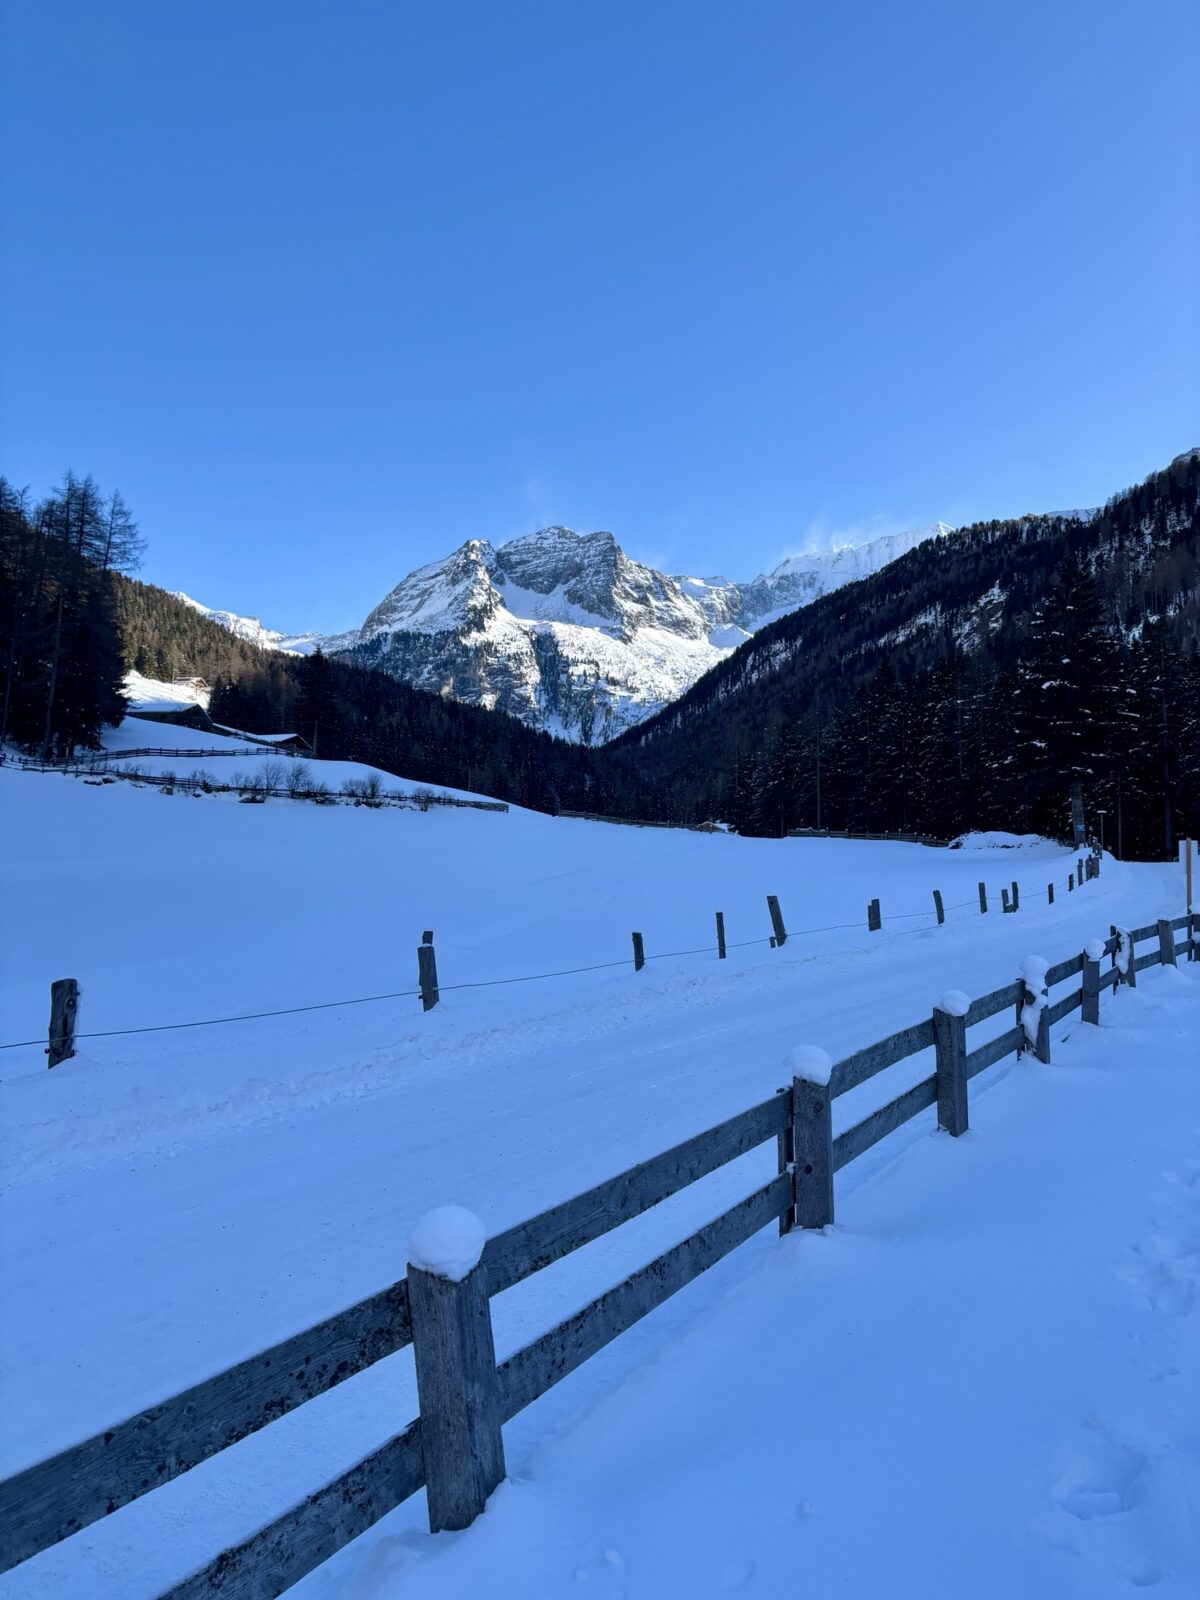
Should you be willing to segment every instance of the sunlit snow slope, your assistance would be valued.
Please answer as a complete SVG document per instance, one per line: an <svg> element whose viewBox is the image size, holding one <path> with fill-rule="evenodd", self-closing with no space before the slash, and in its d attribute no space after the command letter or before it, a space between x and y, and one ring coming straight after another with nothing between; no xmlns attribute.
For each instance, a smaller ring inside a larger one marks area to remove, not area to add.
<svg viewBox="0 0 1200 1600"><path fill-rule="evenodd" d="M921 1017L948 986L978 993L1014 976L1030 951L1058 959L1117 921L1140 922L1181 909L1177 869L1105 862L1102 879L1046 905L1045 882L1065 882L1071 858L1047 843L941 851L902 844L763 840L593 824L524 812L376 811L275 800L261 805L0 769L6 911L0 994L5 1040L43 1037L50 980L72 974L83 984L82 1032L143 1027L404 991L404 998L194 1030L81 1040L77 1059L47 1073L40 1044L0 1053L6 1294L0 1360L8 1387L0 1473L17 1469L347 1305L403 1275L406 1230L432 1204L468 1203L495 1232L768 1095L783 1081L783 1055L801 1041L842 1053ZM380 1443L415 1411L411 1358L403 1352L0 1581L1 1599L144 1600ZM746 1192L775 1157L764 1149L497 1300L496 1335L501 1357ZM636 1353L695 1314L682 1301L648 1323L650 1343L619 1346L524 1415L512 1430L513 1470L580 1405L609 1392ZM837 1102L839 1124L857 1118L929 1069L919 1057ZM427 927L435 935L443 1002L426 1015L415 998L416 946ZM1016 876L1023 890L1019 916L979 915L976 882L998 889ZM778 894L792 935L783 949L769 949L765 894ZM725 912L730 959L716 961L712 914ZM649 965L632 972L630 930L644 932ZM865 903L880 896L885 931L866 934ZM155 741L198 742L193 731L155 727ZM933 924L932 888L952 907L946 927ZM342 1592L316 1574L306 1592L324 1600ZM457 985L544 974L538 981L477 988ZM354 1596L392 1597L357 1576ZM419 1504L395 1525L420 1529Z"/></svg>

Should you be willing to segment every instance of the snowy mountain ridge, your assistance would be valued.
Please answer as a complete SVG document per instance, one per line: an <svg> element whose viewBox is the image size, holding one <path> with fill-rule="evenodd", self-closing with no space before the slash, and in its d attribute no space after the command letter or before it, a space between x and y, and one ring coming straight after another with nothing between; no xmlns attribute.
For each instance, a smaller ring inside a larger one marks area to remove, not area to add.
<svg viewBox="0 0 1200 1600"><path fill-rule="evenodd" d="M557 524L501 544L470 538L447 556L409 572L368 614L360 630L340 635L286 634L264 627L259 619L204 607L184 595L178 597L244 639L291 654L309 654L317 647L387 672L416 687L519 717L530 725L585 744L602 743L661 709L760 628L837 588L876 572L916 545L952 531L940 522L863 543L793 555L751 581L666 574L630 558L609 531L579 533Z"/></svg>
<svg viewBox="0 0 1200 1600"><path fill-rule="evenodd" d="M266 627L258 617L241 615L232 611L207 607L181 591L171 591L174 598L237 637L263 648L290 654L309 655L318 647L329 653L350 647L357 639L357 630L337 635L310 632L298 634L288 634Z"/></svg>

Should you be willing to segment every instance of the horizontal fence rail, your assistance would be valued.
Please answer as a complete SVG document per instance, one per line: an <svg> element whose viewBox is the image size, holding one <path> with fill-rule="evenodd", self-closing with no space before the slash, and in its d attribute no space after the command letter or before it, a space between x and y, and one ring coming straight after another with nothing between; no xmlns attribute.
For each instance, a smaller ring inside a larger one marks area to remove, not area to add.
<svg viewBox="0 0 1200 1600"><path fill-rule="evenodd" d="M487 1241L479 1264L461 1284L442 1286L451 1298L478 1280L486 1301L751 1151L776 1141L777 1176L494 1368L493 1426L511 1418L677 1291L763 1229L822 1226L833 1220L832 1175L935 1105L938 1125L955 1134L967 1128L966 1081L1011 1054L1049 1061L1049 1026L1077 1009L1087 1013L1102 991L1133 982L1139 969L1196 957L1200 918L1192 914L1126 932L1114 928L1101 948L1113 965L1101 974L1100 942L1047 968L1041 980L1027 963L1026 976L976 999L947 994L930 1019L923 1019L851 1055L763 1101ZM0 1572L17 1565L160 1486L385 1357L415 1343L420 1374L424 1334L415 1324L407 1278L314 1326L0 1483ZM167 1592L161 1600L273 1600L425 1484L438 1485L466 1465L446 1458L416 1418L371 1454L237 1546L229 1548ZM886 1069L933 1048L935 1071L833 1138L830 1126L830 1102ZM1009 1009L1015 1012L1014 1024L968 1052L967 1030ZM1050 1005L1049 988L1079 975L1083 983ZM1138 957L1135 946L1150 938L1157 948ZM444 1366L455 1352L440 1348L431 1354Z"/></svg>

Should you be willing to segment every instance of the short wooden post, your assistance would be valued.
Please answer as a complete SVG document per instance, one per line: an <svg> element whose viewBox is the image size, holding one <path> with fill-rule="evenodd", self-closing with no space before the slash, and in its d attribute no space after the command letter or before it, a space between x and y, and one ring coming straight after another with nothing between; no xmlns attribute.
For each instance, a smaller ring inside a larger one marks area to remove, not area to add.
<svg viewBox="0 0 1200 1600"><path fill-rule="evenodd" d="M635 971L643 970L645 963L643 935L639 932L633 932L631 936Z"/></svg>
<svg viewBox="0 0 1200 1600"><path fill-rule="evenodd" d="M1039 979L1040 993L1035 995L1028 977L1023 975L1024 997L1020 1010L1022 1014L1026 1005L1034 1004L1040 997L1041 1003L1038 1014L1038 1024L1036 1038L1032 1046L1033 1055L1040 1062L1050 1065L1051 1059L1049 1028L1049 1016L1048 993L1043 979ZM1023 1014L1020 1019L1023 1027Z"/></svg>
<svg viewBox="0 0 1200 1600"><path fill-rule="evenodd" d="M53 981L51 985L51 1005L47 1051L48 1067L52 1068L75 1055L74 1047L80 996L80 988L77 980L69 978Z"/></svg>
<svg viewBox="0 0 1200 1600"><path fill-rule="evenodd" d="M422 937L422 942L417 951L418 956L419 984L423 1009L427 1011L433 1008L439 1001L439 994L435 953L433 945L433 934L431 930L425 930Z"/></svg>
<svg viewBox="0 0 1200 1600"><path fill-rule="evenodd" d="M1019 884L1014 880L1011 886L1011 908L1014 913L1019 909Z"/></svg>
<svg viewBox="0 0 1200 1600"><path fill-rule="evenodd" d="M717 911L716 916L717 950L719 959L726 959L726 943L724 917L723 912Z"/></svg>
<svg viewBox="0 0 1200 1600"><path fill-rule="evenodd" d="M959 991L947 991L932 1012L936 1058L937 1113L939 1127L956 1137L967 1131L969 1125L966 1068L966 1015L969 1004L968 997Z"/></svg>
<svg viewBox="0 0 1200 1600"><path fill-rule="evenodd" d="M1100 981L1101 975L1100 956L1094 956L1089 952L1098 948L1102 950L1102 945L1094 945L1084 949L1083 955L1082 984L1082 1005L1081 1016L1083 1022L1099 1026Z"/></svg>
<svg viewBox="0 0 1200 1600"><path fill-rule="evenodd" d="M774 931L774 939L776 947L782 947L786 942L787 934L777 896L767 895L767 903Z"/></svg>
<svg viewBox="0 0 1200 1600"><path fill-rule="evenodd" d="M1129 987L1137 987L1137 976L1135 967L1136 949L1136 943L1131 937L1128 942L1128 968L1123 980Z"/></svg>
<svg viewBox="0 0 1200 1600"><path fill-rule="evenodd" d="M1166 919L1159 919L1157 923L1161 965L1177 966L1174 935L1170 921Z"/></svg>
<svg viewBox="0 0 1200 1600"><path fill-rule="evenodd" d="M488 1498L505 1476L500 1405L485 1267L479 1263L457 1283L409 1265L407 1276L430 1531L435 1533L468 1527L485 1507Z"/></svg>
<svg viewBox="0 0 1200 1600"><path fill-rule="evenodd" d="M1048 899L1048 904L1053 906L1054 900L1054 885L1052 882L1047 885Z"/></svg>
<svg viewBox="0 0 1200 1600"><path fill-rule="evenodd" d="M984 882L978 883L979 906L981 914L986 914L988 908L986 886Z"/></svg>
<svg viewBox="0 0 1200 1600"><path fill-rule="evenodd" d="M869 902L867 909L867 919L868 931L881 931L881 919L880 900L876 898Z"/></svg>
<svg viewBox="0 0 1200 1600"><path fill-rule="evenodd" d="M1001 888L1002 908L1002 913L1008 913L1013 909L1010 900L1009 890L1006 888Z"/></svg>
<svg viewBox="0 0 1200 1600"><path fill-rule="evenodd" d="M1077 882L1082 885L1085 880L1084 858L1079 858L1077 862L1076 877Z"/></svg>
<svg viewBox="0 0 1200 1600"><path fill-rule="evenodd" d="M1067 883L1068 891L1073 892L1075 885L1074 874L1069 874Z"/></svg>
<svg viewBox="0 0 1200 1600"><path fill-rule="evenodd" d="M781 1236L794 1229L796 1215L795 1198L796 1190L794 1137L793 1090L781 1087L776 1093L788 1096L789 1115L786 1125L777 1137L778 1170L780 1174L787 1174L791 1177L792 1199L787 1210L780 1216L779 1231Z"/></svg>
<svg viewBox="0 0 1200 1600"><path fill-rule="evenodd" d="M937 921L938 926L945 922L945 914L943 904L942 896L939 890L935 889L932 891Z"/></svg>
<svg viewBox="0 0 1200 1600"><path fill-rule="evenodd" d="M820 1229L834 1222L831 1098L829 1083L819 1084L799 1076L793 1079L793 1107L792 1130L795 1173L796 1225L805 1229Z"/></svg>

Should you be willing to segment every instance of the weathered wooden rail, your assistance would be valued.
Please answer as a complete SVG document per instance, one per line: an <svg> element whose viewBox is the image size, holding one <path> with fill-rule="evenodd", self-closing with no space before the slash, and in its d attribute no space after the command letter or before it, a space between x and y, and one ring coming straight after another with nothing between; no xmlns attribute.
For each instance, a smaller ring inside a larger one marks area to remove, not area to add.
<svg viewBox="0 0 1200 1600"><path fill-rule="evenodd" d="M1024 976L972 1001L957 992L945 995L930 1015L836 1062L824 1076L802 1067L790 1086L672 1148L488 1240L478 1265L459 1283L445 1283L411 1267L408 1276L354 1306L0 1483L0 1571L12 1568L159 1487L391 1354L414 1344L423 1412L431 1394L440 1401L366 1457L242 1543L225 1550L170 1590L162 1600L273 1600L424 1485L434 1528L466 1525L480 1510L504 1465L500 1426L672 1295L763 1228L823 1227L834 1220L834 1174L927 1109L936 1108L936 1124L955 1137L967 1129L969 1079L1014 1052L1050 1061L1050 1027L1076 1009L1088 1023L1098 1021L1100 995L1156 964L1198 959L1200 915L1121 930L1048 968L1028 961ZM607 1233L770 1140L776 1143L777 1171L768 1182L500 1364L492 1359L488 1299ZM934 1053L929 1075L834 1137L831 1102L891 1067L929 1049ZM968 1029L1012 1009L1013 1025L968 1051ZM1051 1005L1049 989L1076 978L1080 983ZM446 1426L448 1404L463 1427ZM1138 956L1137 944L1150 940L1155 947Z"/></svg>

